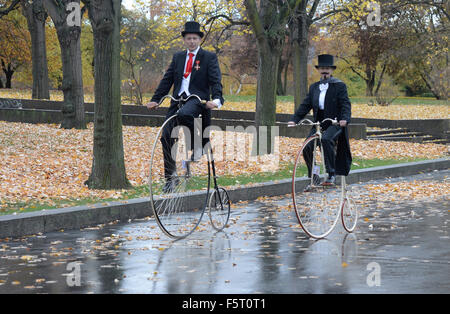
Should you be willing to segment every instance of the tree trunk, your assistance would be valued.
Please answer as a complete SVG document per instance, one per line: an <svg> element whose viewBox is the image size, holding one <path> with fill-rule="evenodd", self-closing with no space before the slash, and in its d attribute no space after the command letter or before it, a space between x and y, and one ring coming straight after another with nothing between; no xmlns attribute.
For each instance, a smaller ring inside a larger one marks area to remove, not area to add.
<svg viewBox="0 0 450 314"><path fill-rule="evenodd" d="M81 29L78 27L72 27L62 26L57 30L58 38L60 43L62 64L63 71L62 90L64 95L63 114L63 120L61 124L61 128L69 129L73 128L80 129L85 129L86 127L84 107L84 97L82 77L81 51L80 44L80 37Z"/></svg>
<svg viewBox="0 0 450 314"><path fill-rule="evenodd" d="M245 0L244 4L255 35L258 51L258 64L257 87L256 104L255 123L258 131L257 146L257 150L260 155L274 152L274 148L271 131L276 122L276 98L277 80L279 63L286 37L286 26L288 22L291 10L295 12L301 1L295 1L294 7L289 7L289 3L285 2L267 1L259 0L259 8L256 0ZM266 127L267 132L263 132Z"/></svg>
<svg viewBox="0 0 450 314"><path fill-rule="evenodd" d="M31 3L25 0L21 0L21 4L23 11L23 15L27 18L28 29L30 33L31 39L32 67L33 84L32 95L32 99L50 99L49 86L48 70L46 50L45 23L47 18L47 14L44 9L42 0L35 0Z"/></svg>
<svg viewBox="0 0 450 314"><path fill-rule="evenodd" d="M387 62L385 62L383 66L382 71L378 80L377 86L375 90L374 95L377 96L380 88L382 84L385 71L387 67Z"/></svg>
<svg viewBox="0 0 450 314"><path fill-rule="evenodd" d="M82 70L80 42L81 26L69 24L67 19L71 12L67 11L66 4L75 2L79 4L79 0L64 0L59 6L55 1L49 0L45 0L44 4L48 11L56 28L59 42L61 50L62 68L63 73L62 88L64 96L64 102L62 111L63 115L63 120L61 124L61 128L71 129L69 128L85 129L86 127L84 108L84 95L82 77Z"/></svg>
<svg viewBox="0 0 450 314"><path fill-rule="evenodd" d="M91 176L86 182L89 188L102 189L119 189L132 187L126 176L124 159L122 127L120 83L120 34L121 0L115 0L101 1L95 0L86 1L94 36L95 94L94 133L93 162Z"/></svg>
<svg viewBox="0 0 450 314"><path fill-rule="evenodd" d="M5 88L10 89L12 88L12 78L14 71L10 70L6 71L8 72L5 72L6 79Z"/></svg>
<svg viewBox="0 0 450 314"><path fill-rule="evenodd" d="M290 61L292 54L289 54L289 57L285 64L284 75L284 80L283 85L284 95L287 95L287 89L288 73Z"/></svg>
<svg viewBox="0 0 450 314"><path fill-rule="evenodd" d="M304 14L300 14L295 18L293 23L290 25L291 31L291 36L293 51L293 65L294 87L294 102L295 106L294 111L298 109L303 100L306 96L308 92L308 70L307 72L309 42L308 37L310 24L308 23L306 12Z"/></svg>
<svg viewBox="0 0 450 314"><path fill-rule="evenodd" d="M282 78L283 74L283 70L285 66L285 63L289 61L286 60L285 62L282 57L283 56L280 56L279 61L277 76L277 88L276 95L278 96L282 96L286 95L286 91L285 91Z"/></svg>
<svg viewBox="0 0 450 314"><path fill-rule="evenodd" d="M277 47L268 43L262 45L258 45L258 65L256 105L255 122L258 131L263 130L265 126L267 129L267 134L259 133L257 141L258 145L258 154L272 153L274 148L273 146L271 132L271 126L274 126L276 122L276 97L278 70L281 53L281 47Z"/></svg>
<svg viewBox="0 0 450 314"><path fill-rule="evenodd" d="M5 84L5 88L10 89L12 88L12 77L15 71L12 66L11 63L5 64L4 60L2 60L2 68L5 75L6 80Z"/></svg>
<svg viewBox="0 0 450 314"><path fill-rule="evenodd" d="M430 91L434 96L437 100L447 100L448 97L447 96L443 97L436 92L433 87L430 83L427 78L427 74L425 73L420 72L420 75L422 79Z"/></svg>
<svg viewBox="0 0 450 314"><path fill-rule="evenodd" d="M376 71L374 70L367 69L366 71L366 75L367 79L365 80L366 84L366 96L370 96L370 97L374 96L373 90L375 86L375 75Z"/></svg>

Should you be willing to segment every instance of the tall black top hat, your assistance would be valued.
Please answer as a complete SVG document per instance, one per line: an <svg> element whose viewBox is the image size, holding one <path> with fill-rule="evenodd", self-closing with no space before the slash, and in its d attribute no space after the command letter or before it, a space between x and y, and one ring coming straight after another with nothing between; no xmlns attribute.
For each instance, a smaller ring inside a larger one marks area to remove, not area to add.
<svg viewBox="0 0 450 314"><path fill-rule="evenodd" d="M333 55L325 54L323 54L318 56L318 65L314 66L317 68L322 67L330 67L335 69L336 67L334 64L334 59Z"/></svg>
<svg viewBox="0 0 450 314"><path fill-rule="evenodd" d="M194 21L190 21L185 23L185 28L183 32L181 33L183 37L187 34L198 34L202 39L204 35L205 34L201 31L200 30L200 24Z"/></svg>

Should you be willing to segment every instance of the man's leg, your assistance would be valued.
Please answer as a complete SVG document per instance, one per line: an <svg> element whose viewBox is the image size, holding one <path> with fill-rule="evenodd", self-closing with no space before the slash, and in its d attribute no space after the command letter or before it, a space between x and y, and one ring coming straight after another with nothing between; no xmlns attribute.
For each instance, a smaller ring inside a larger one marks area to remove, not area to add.
<svg viewBox="0 0 450 314"><path fill-rule="evenodd" d="M202 144L204 148L209 142L210 140L210 130L208 129L206 133L205 130L206 129L211 125L211 109L209 109L205 107L202 112L202 131L203 135Z"/></svg>
<svg viewBox="0 0 450 314"><path fill-rule="evenodd" d="M312 172L313 152L314 145L314 141L311 141L304 147L303 152L303 157L307 166L308 170L308 176L310 179Z"/></svg>
<svg viewBox="0 0 450 314"><path fill-rule="evenodd" d="M325 165L327 173L331 184L332 179L335 175L335 150L336 140L342 131L341 127L337 126L331 125L323 132L322 139L322 146L324 151Z"/></svg>
<svg viewBox="0 0 450 314"><path fill-rule="evenodd" d="M198 138L197 145L202 145L202 130L195 129L194 119L199 117L199 115L203 113L204 108L196 98L191 98L181 108L178 113L178 118L179 124L187 127L190 132L190 136L185 139L189 142L186 143L188 149L193 149L198 147L194 147L196 135L201 137Z"/></svg>
<svg viewBox="0 0 450 314"><path fill-rule="evenodd" d="M308 176L310 179L312 172L313 152L314 146L314 141L311 141L304 147L303 152L303 157L307 166L308 170ZM315 129L311 129L310 133L307 138L308 138L314 134L315 134Z"/></svg>
<svg viewBox="0 0 450 314"><path fill-rule="evenodd" d="M162 145L164 161L164 173L166 181L170 181L172 176L176 170L176 163L173 157L177 157L172 155L172 147L177 139L171 137L172 131L177 124L177 119L173 119L167 124L166 124L162 132L161 138L160 140ZM171 106L166 116L166 120L172 116L176 112L177 108Z"/></svg>

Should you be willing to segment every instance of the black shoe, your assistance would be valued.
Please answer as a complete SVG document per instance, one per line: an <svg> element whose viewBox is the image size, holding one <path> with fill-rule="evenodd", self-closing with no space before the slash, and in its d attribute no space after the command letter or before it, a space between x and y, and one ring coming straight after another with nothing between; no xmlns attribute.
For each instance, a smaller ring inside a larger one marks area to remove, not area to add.
<svg viewBox="0 0 450 314"><path fill-rule="evenodd" d="M321 179L319 175L315 174L313 174L313 185L315 186L319 186L321 183Z"/></svg>
<svg viewBox="0 0 450 314"><path fill-rule="evenodd" d="M313 177L312 184L310 184L302 191L305 192L310 192L314 190L317 187L321 185L321 180L319 175L315 174L313 174Z"/></svg>
<svg viewBox="0 0 450 314"><path fill-rule="evenodd" d="M329 175L327 179L322 183L322 185L327 186L332 186L336 184L336 179L335 175Z"/></svg>

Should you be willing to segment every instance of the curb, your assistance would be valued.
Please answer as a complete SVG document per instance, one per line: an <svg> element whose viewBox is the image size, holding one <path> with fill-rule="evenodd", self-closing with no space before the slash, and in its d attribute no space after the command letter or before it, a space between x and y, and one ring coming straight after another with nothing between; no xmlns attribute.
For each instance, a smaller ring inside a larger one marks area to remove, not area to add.
<svg viewBox="0 0 450 314"><path fill-rule="evenodd" d="M0 238L18 237L61 230L79 229L115 221L125 221L152 216L152 212L148 197L129 200L55 209L14 215L6 215L0 216ZM350 184L392 177L406 176L436 170L444 170L450 168L450 159L444 158L435 160L407 163L363 169L351 171L346 182ZM228 190L232 202L247 200L254 200L262 196L268 197L282 195L291 193L291 179L278 180L280 181L267 182L251 186L239 186ZM306 177L299 180L298 188L302 189L310 182ZM193 195L192 205L197 206L200 194L205 192L200 192Z"/></svg>

